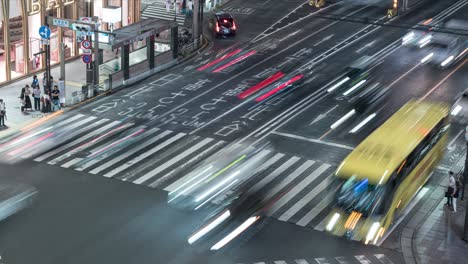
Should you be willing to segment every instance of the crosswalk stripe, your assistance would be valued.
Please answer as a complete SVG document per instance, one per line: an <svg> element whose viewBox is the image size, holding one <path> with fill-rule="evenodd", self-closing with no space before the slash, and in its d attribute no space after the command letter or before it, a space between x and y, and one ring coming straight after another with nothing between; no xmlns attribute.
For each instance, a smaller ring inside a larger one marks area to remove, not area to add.
<svg viewBox="0 0 468 264"><path fill-rule="evenodd" d="M68 168L81 161L82 160L84 159L82 158L77 158L73 159L67 162L62 165L61 166L61 167L66 168Z"/></svg>
<svg viewBox="0 0 468 264"><path fill-rule="evenodd" d="M181 167L188 166L191 164L195 162L208 153L209 153L218 147L222 146L225 142L223 141L218 141L218 142L191 159L182 165ZM171 192L176 189L187 181L191 176L192 175L188 174L173 183L165 188L164 187L164 191ZM166 175L171 175L176 171L174 170L170 172ZM151 185L149 186L153 187L155 186Z"/></svg>
<svg viewBox="0 0 468 264"><path fill-rule="evenodd" d="M272 206L269 213L273 214L288 202L300 192L306 188L310 184L315 180L332 165L327 164L323 164L318 168L311 174L304 179L286 194Z"/></svg>
<svg viewBox="0 0 468 264"><path fill-rule="evenodd" d="M310 264L304 259L299 259L295 260L296 263L299 264Z"/></svg>
<svg viewBox="0 0 468 264"><path fill-rule="evenodd" d="M40 156L34 159L34 161L40 162L55 155L64 150L74 145L82 139L78 139L71 142L51 151L47 152ZM82 129L77 130L70 134L70 138L72 138L76 136L81 133L88 131L99 125L108 121L108 119L102 119L92 123L90 125L85 127Z"/></svg>
<svg viewBox="0 0 468 264"><path fill-rule="evenodd" d="M138 156L128 161L124 164L120 166L105 174L103 175L106 177L112 177L116 175L118 173L136 164L152 155L162 149L176 141L186 135L185 133L178 133L178 134L168 139L161 144Z"/></svg>
<svg viewBox="0 0 468 264"><path fill-rule="evenodd" d="M97 118L97 117L92 116L82 120L80 120L80 121L66 127L67 130L66 135L62 136L61 135L61 140L67 140L67 138L71 138L77 135L78 132L74 129L77 127L81 127L82 125L87 123ZM29 158L32 156L30 155L25 155L21 157L24 159ZM36 157L35 161L42 161L37 159ZM70 133L67 132L70 131L74 131ZM95 121L94 123L90 123L92 124L96 123Z"/></svg>
<svg viewBox="0 0 468 264"><path fill-rule="evenodd" d="M311 209L303 218L299 220L296 224L301 226L305 226L309 223L322 211L333 201L333 194L329 194L324 198L326 199L321 200L318 205Z"/></svg>
<svg viewBox="0 0 468 264"><path fill-rule="evenodd" d="M279 184L269 191L264 199L265 200L270 199L273 195L277 193L289 184L296 178L315 163L315 161L309 160L308 160L293 172Z"/></svg>
<svg viewBox="0 0 468 264"><path fill-rule="evenodd" d="M294 215L298 212L307 204L311 201L327 187L332 180L332 177L329 176L323 181L312 189L311 191L301 198L301 200L299 201L290 208L282 215L278 218L278 220L283 221L287 221ZM328 169L329 165L327 168Z"/></svg>
<svg viewBox="0 0 468 264"><path fill-rule="evenodd" d="M327 218L324 218L324 220L323 218L321 222L314 227L315 230L323 232L325 229L326 224L327 220Z"/></svg>
<svg viewBox="0 0 468 264"><path fill-rule="evenodd" d="M362 264L371 264L371 262L366 256L362 255L358 255L354 257Z"/></svg>
<svg viewBox="0 0 468 264"><path fill-rule="evenodd" d="M287 264L287 262L285 261L280 260L278 261L274 261L274 264Z"/></svg>
<svg viewBox="0 0 468 264"><path fill-rule="evenodd" d="M114 121L99 129L94 131L89 134L79 138L76 140L66 145L61 148L59 148L60 150L61 151L72 146L74 146L95 136L100 134L105 131L121 123L120 121ZM66 153L48 162L48 164L53 165L54 165L72 155L70 154L72 153ZM58 153L59 151L55 152Z"/></svg>
<svg viewBox="0 0 468 264"><path fill-rule="evenodd" d="M315 258L315 261L319 264L330 264L330 262L325 258Z"/></svg>
<svg viewBox="0 0 468 264"><path fill-rule="evenodd" d="M392 264L394 263L383 254L374 254L374 255L381 263L386 264Z"/></svg>
<svg viewBox="0 0 468 264"><path fill-rule="evenodd" d="M173 132L168 130L147 141L140 145L140 144L137 145L133 148L101 165L90 171L89 173L94 174L96 174L110 167L120 161L125 159L130 156L143 149L168 135L169 134ZM140 140L152 135L160 130L159 128L154 128L143 134L147 135L141 139Z"/></svg>
<svg viewBox="0 0 468 264"><path fill-rule="evenodd" d="M147 173L141 177L134 181L134 183L138 184L142 184L142 183L155 176L164 170L172 166L177 162L209 143L214 140L211 138L207 138L181 153L175 157L154 169ZM154 184L155 187L159 186L159 184L163 183L166 179L167 178L161 177Z"/></svg>
<svg viewBox="0 0 468 264"><path fill-rule="evenodd" d="M80 171L82 171L90 167L99 162L104 158L106 158L108 154L104 152L104 154L97 157L91 158L97 154L98 153L111 149L110 152L112 153L113 151L118 150L118 148L110 149L115 146L116 146L120 145L124 143L128 140L132 140L130 142L137 139L133 137L140 135L144 132L144 128L140 127L138 130L133 132L133 133L122 138L112 142L104 146L98 146L89 152L92 153L85 157L89 160L83 164L79 165L81 166L74 169Z"/></svg>
<svg viewBox="0 0 468 264"><path fill-rule="evenodd" d="M254 193L255 193L259 190L265 186L274 179L281 174L290 167L300 160L300 158L295 156L293 156L284 163L279 167L272 172L261 180L261 181L256 184L250 189L247 191L247 195Z"/></svg>
<svg viewBox="0 0 468 264"><path fill-rule="evenodd" d="M335 257L335 258L339 264L350 264L350 262L344 257Z"/></svg>

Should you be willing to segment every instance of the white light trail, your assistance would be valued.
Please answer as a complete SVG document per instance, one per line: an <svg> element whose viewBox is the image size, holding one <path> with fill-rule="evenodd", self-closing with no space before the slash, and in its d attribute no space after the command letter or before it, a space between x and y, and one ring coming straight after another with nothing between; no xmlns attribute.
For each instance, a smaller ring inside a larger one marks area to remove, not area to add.
<svg viewBox="0 0 468 264"><path fill-rule="evenodd" d="M228 177L218 184L216 185L212 188L207 191L195 199L196 202L199 202L211 194L224 185L240 173L240 171L236 171L236 172L232 174L232 175Z"/></svg>
<svg viewBox="0 0 468 264"><path fill-rule="evenodd" d="M451 113L451 115L455 116L459 114L458 113L464 108L460 105L457 105L453 110Z"/></svg>
<svg viewBox="0 0 468 264"><path fill-rule="evenodd" d="M454 59L454 56L451 56L449 57L441 63L441 66L444 67Z"/></svg>
<svg viewBox="0 0 468 264"><path fill-rule="evenodd" d="M192 244L204 236L231 216L231 214L229 210L227 210L227 211L213 221L209 224L194 234L188 239L188 243L191 244Z"/></svg>
<svg viewBox="0 0 468 264"><path fill-rule="evenodd" d="M332 129L334 129L341 125L343 123L353 115L357 112L353 109L344 116L337 121L329 127Z"/></svg>
<svg viewBox="0 0 468 264"><path fill-rule="evenodd" d="M345 96L349 95L351 93L361 86L366 82L366 80L362 80L356 84L348 90L342 94Z"/></svg>
<svg viewBox="0 0 468 264"><path fill-rule="evenodd" d="M214 245L212 246L210 250L218 250L223 247L244 231L253 224L261 217L257 216L254 216L249 218L242 224L229 234L221 240Z"/></svg>
<svg viewBox="0 0 468 264"><path fill-rule="evenodd" d="M350 80L350 78L349 77L345 77L345 78L336 84L332 86L332 87L327 90L327 92L331 92L336 89L340 86L346 82Z"/></svg>
<svg viewBox="0 0 468 264"><path fill-rule="evenodd" d="M326 227L326 230L331 231L335 225L340 216L340 214L339 213L335 213Z"/></svg>
<svg viewBox="0 0 468 264"><path fill-rule="evenodd" d="M355 127L349 132L351 133L355 133L359 130L370 121L376 116L376 113L374 113L370 115L365 119L361 122Z"/></svg>
<svg viewBox="0 0 468 264"><path fill-rule="evenodd" d="M171 195L189 183L202 175L212 168L214 166L209 166L208 168L204 170L200 173L194 177L177 188L168 194ZM204 180L209 176L212 174L207 174L206 177L204 177L181 192L171 199L170 198L169 203L174 200L178 197L190 190L198 184Z"/></svg>
<svg viewBox="0 0 468 264"><path fill-rule="evenodd" d="M429 54L421 60L421 63L424 63L428 61L433 57L434 53L431 53Z"/></svg>

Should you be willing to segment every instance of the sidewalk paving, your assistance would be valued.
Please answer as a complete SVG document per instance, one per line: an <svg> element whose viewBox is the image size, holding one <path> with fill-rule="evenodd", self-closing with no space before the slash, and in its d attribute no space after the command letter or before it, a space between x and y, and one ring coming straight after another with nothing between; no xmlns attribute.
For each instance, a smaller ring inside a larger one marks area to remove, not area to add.
<svg viewBox="0 0 468 264"><path fill-rule="evenodd" d="M3 99L6 105L6 118L5 123L7 127L0 129L0 137L13 133L32 122L38 119L51 114L52 113L44 114L39 111L29 111L21 112L20 108L21 106L19 97L22 89L25 85L31 85L32 81L32 76L6 85L0 88L0 98ZM81 60L77 59L77 60L70 61L65 65L66 70L65 83L67 94L72 90L81 90L81 86L86 83L85 69L85 65ZM60 76L60 67L58 66L51 69L51 75L53 76L55 85ZM43 71L37 73L41 89L43 89L42 83ZM33 101L32 96L30 101Z"/></svg>

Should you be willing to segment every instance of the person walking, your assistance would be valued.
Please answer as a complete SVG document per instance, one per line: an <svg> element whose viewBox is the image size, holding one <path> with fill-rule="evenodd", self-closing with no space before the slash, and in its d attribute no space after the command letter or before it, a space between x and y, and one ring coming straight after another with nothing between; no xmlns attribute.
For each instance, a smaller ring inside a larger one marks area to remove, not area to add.
<svg viewBox="0 0 468 264"><path fill-rule="evenodd" d="M175 10L176 14L179 14L180 12L180 7L181 3L180 0L174 0Z"/></svg>
<svg viewBox="0 0 468 264"><path fill-rule="evenodd" d="M57 86L56 84L53 89L51 94L52 98L52 111L54 112L56 107L58 107L59 111L61 109L60 102L60 93Z"/></svg>
<svg viewBox="0 0 468 264"><path fill-rule="evenodd" d="M34 108L36 111L40 111L41 110L40 108L41 94L41 90L39 86L40 85L36 85L33 89L34 107Z"/></svg>
<svg viewBox="0 0 468 264"><path fill-rule="evenodd" d="M447 201L446 205L449 206L450 209L453 209L453 198L456 192L456 182L455 177L453 171L449 171L449 182L448 189L445 196L447 197Z"/></svg>
<svg viewBox="0 0 468 264"><path fill-rule="evenodd" d="M47 89L48 89L47 80L47 73L44 73L43 76L43 81L42 79L43 84L44 94Z"/></svg>
<svg viewBox="0 0 468 264"><path fill-rule="evenodd" d="M5 123L6 113L6 106L3 100L4 99L0 99L0 127L6 127Z"/></svg>

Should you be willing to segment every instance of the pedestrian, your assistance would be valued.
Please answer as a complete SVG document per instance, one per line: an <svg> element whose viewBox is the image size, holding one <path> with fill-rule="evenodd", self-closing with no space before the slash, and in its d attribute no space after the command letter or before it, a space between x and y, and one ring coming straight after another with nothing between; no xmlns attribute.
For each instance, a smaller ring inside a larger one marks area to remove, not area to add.
<svg viewBox="0 0 468 264"><path fill-rule="evenodd" d="M42 111L43 113L47 113L51 111L51 104L49 95L50 91L48 90L47 89L44 93L44 95L42 97L43 108Z"/></svg>
<svg viewBox="0 0 468 264"><path fill-rule="evenodd" d="M193 2L192 0L188 0L188 5L187 3L188 7L188 15L191 17L193 13Z"/></svg>
<svg viewBox="0 0 468 264"><path fill-rule="evenodd" d="M6 110L6 106L4 102L3 103L3 99L0 99L0 127L5 127L6 125L5 126Z"/></svg>
<svg viewBox="0 0 468 264"><path fill-rule="evenodd" d="M455 177L453 171L449 171L449 182L448 189L445 195L447 197L447 201L446 205L449 206L450 209L453 209L453 198L456 192L456 182Z"/></svg>
<svg viewBox="0 0 468 264"><path fill-rule="evenodd" d="M34 104L34 108L36 111L40 111L41 110L40 107L41 94L41 90L39 86L40 85L35 85L37 86L34 86L33 90Z"/></svg>
<svg viewBox="0 0 468 264"><path fill-rule="evenodd" d="M52 111L55 111L55 108L58 107L60 111L61 108L60 103L60 93L57 85L54 85L54 89L53 89L51 94L52 98Z"/></svg>
<svg viewBox="0 0 468 264"><path fill-rule="evenodd" d="M178 14L179 14L180 10L180 4L181 4L180 0L175 0L174 4L175 6L175 13Z"/></svg>
<svg viewBox="0 0 468 264"><path fill-rule="evenodd" d="M181 6L182 12L182 14L186 14L187 12L186 13L187 5L186 0L182 0Z"/></svg>
<svg viewBox="0 0 468 264"><path fill-rule="evenodd" d="M171 2L170 0L165 0L166 11L169 13L170 12Z"/></svg>
<svg viewBox="0 0 468 264"><path fill-rule="evenodd" d="M39 86L39 81L36 74L35 76L34 74L33 79L31 86L32 88L33 86L33 90L36 86Z"/></svg>
<svg viewBox="0 0 468 264"><path fill-rule="evenodd" d="M31 93L32 93L28 84L26 86L22 88L20 96L22 107L21 106L21 111L23 112L27 109L33 110L32 109L32 105L30 97Z"/></svg>

